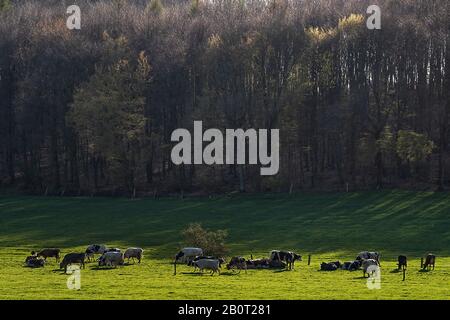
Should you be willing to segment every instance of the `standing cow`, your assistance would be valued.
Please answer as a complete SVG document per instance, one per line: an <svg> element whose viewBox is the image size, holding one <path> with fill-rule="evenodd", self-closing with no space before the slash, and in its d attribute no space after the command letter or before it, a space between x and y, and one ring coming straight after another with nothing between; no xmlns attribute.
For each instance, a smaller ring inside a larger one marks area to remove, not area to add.
<svg viewBox="0 0 450 320"><path fill-rule="evenodd" d="M56 262L59 262L60 258L60 249L56 248L46 248L37 253L37 257L41 257L46 261L47 258L50 257L54 257L56 260Z"/></svg>
<svg viewBox="0 0 450 320"><path fill-rule="evenodd" d="M143 255L143 251L145 251L141 248L129 248L125 251L124 255L124 259L128 259L128 264L131 257L131 260L132 258L134 263L134 259L137 259L139 264L140 264Z"/></svg>
<svg viewBox="0 0 450 320"><path fill-rule="evenodd" d="M85 268L85 253L70 253L65 255L61 263L60 264L60 269L64 269L65 274L67 271L67 266L73 264L80 264L81 269L82 268Z"/></svg>
<svg viewBox="0 0 450 320"><path fill-rule="evenodd" d="M407 257L403 255L399 255L398 258L398 270L406 270L407 266Z"/></svg>
<svg viewBox="0 0 450 320"><path fill-rule="evenodd" d="M294 265L295 261L302 261L302 256L290 251L272 250L270 254L270 260L275 261L279 261L283 262L283 260L286 264L287 269L291 270L294 269Z"/></svg>
<svg viewBox="0 0 450 320"><path fill-rule="evenodd" d="M89 260L87 261L91 261L91 259L94 259L96 253L102 255L107 249L107 247L105 245L101 244L91 244L93 245L89 245L85 251L86 257Z"/></svg>
<svg viewBox="0 0 450 320"><path fill-rule="evenodd" d="M380 253L376 252L374 252L364 251L359 253L355 260L359 260L359 261L363 260L372 259L377 261L380 266Z"/></svg>
<svg viewBox="0 0 450 320"><path fill-rule="evenodd" d="M433 254L428 254L426 257L425 262L423 266L423 270L430 270L432 266L432 270L434 270L435 266L435 264L436 256Z"/></svg>
<svg viewBox="0 0 450 320"><path fill-rule="evenodd" d="M198 256L203 256L203 250L200 248L190 247L186 247L181 250L176 254L175 259L175 263L178 262L188 263L190 260Z"/></svg>

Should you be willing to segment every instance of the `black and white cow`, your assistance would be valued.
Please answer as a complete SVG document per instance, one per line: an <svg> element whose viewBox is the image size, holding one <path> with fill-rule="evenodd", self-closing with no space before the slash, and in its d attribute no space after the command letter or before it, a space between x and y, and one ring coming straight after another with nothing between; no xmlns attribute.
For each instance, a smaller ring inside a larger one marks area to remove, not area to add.
<svg viewBox="0 0 450 320"><path fill-rule="evenodd" d="M187 247L182 249L176 254L175 258L175 262L179 262L188 263L194 258L198 256L203 256L203 250L200 248L191 247Z"/></svg>
<svg viewBox="0 0 450 320"><path fill-rule="evenodd" d="M360 260L358 261L372 259L377 261L380 266L380 253L376 252L375 252L364 251L359 253L355 260Z"/></svg>
<svg viewBox="0 0 450 320"><path fill-rule="evenodd" d="M95 254L99 254L102 255L107 249L107 247L105 245L101 244L91 244L93 245L89 245L85 251L86 257L88 261L90 261L94 258Z"/></svg>
<svg viewBox="0 0 450 320"><path fill-rule="evenodd" d="M270 260L275 261L285 262L288 269L291 270L295 267L294 266L295 261L302 261L302 256L290 251L272 250L270 256Z"/></svg>
<svg viewBox="0 0 450 320"><path fill-rule="evenodd" d="M354 271L358 270L361 266L361 260L356 260L354 261L344 262L341 267L341 269L350 271Z"/></svg>
<svg viewBox="0 0 450 320"><path fill-rule="evenodd" d="M338 269L339 267L334 263L333 262L329 263L322 262L320 268L321 271L334 271Z"/></svg>

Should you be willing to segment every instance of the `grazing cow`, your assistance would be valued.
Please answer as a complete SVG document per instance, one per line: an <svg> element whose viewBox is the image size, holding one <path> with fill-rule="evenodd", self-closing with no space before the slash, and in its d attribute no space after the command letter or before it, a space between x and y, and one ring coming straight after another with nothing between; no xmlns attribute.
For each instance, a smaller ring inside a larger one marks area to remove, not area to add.
<svg viewBox="0 0 450 320"><path fill-rule="evenodd" d="M398 258L398 270L405 270L407 267L407 257L403 255L399 255Z"/></svg>
<svg viewBox="0 0 450 320"><path fill-rule="evenodd" d="M143 255L143 251L145 251L141 248L129 248L125 251L124 255L124 259L128 259L128 263L131 257L132 258L134 262L135 257L138 261L139 264Z"/></svg>
<svg viewBox="0 0 450 320"><path fill-rule="evenodd" d="M436 256L432 254L428 254L426 257L423 267L423 270L430 270L432 266L432 270L434 270L435 266L435 264Z"/></svg>
<svg viewBox="0 0 450 320"><path fill-rule="evenodd" d="M85 253L70 253L65 255L61 263L60 264L60 269L64 269L65 274L67 271L67 266L71 264L81 264L79 265L83 268L85 268L85 257L86 257Z"/></svg>
<svg viewBox="0 0 450 320"><path fill-rule="evenodd" d="M379 268L379 264L377 260L373 259L364 259L366 260L362 260L363 278L367 273L369 277L370 276L369 271L372 275L375 271L375 268Z"/></svg>
<svg viewBox="0 0 450 320"><path fill-rule="evenodd" d="M43 257L44 261L45 260L49 257L55 257L57 263L60 259L60 249L54 248L46 248L37 253L37 257Z"/></svg>
<svg viewBox="0 0 450 320"><path fill-rule="evenodd" d="M380 266L380 255L378 252L374 252L364 251L359 253L355 260L357 260L372 259L377 261Z"/></svg>
<svg viewBox="0 0 450 320"><path fill-rule="evenodd" d="M293 252L288 251L272 250L270 256L270 260L275 261L282 261L286 262L286 265L289 270L292 270L294 267L295 260L302 261L302 257L299 255Z"/></svg>
<svg viewBox="0 0 450 320"><path fill-rule="evenodd" d="M112 266L116 267L118 265L123 265L124 261L124 254L120 252L105 252L99 259L99 266Z"/></svg>
<svg viewBox="0 0 450 320"><path fill-rule="evenodd" d="M219 259L201 259L194 262L194 265L199 268L200 271L203 272L203 270L207 269L212 271L211 275L213 275L217 272L220 276L220 263Z"/></svg>
<svg viewBox="0 0 450 320"><path fill-rule="evenodd" d="M175 257L175 262L179 262L188 263L190 259L199 256L203 256L203 250L200 248L196 248L186 247L188 248L184 248L180 251L179 251Z"/></svg>
<svg viewBox="0 0 450 320"><path fill-rule="evenodd" d="M222 264L226 262L225 261L223 258L219 258L212 256L197 256L192 259L189 259L187 263L188 266L193 266L194 268L194 272L196 271L197 267L195 263L196 261L204 259L214 260L218 260L219 262L219 268L221 268Z"/></svg>
<svg viewBox="0 0 450 320"><path fill-rule="evenodd" d="M320 268L321 271L334 271L338 269L339 267L334 263L333 262L329 263L322 262Z"/></svg>
<svg viewBox="0 0 450 320"><path fill-rule="evenodd" d="M90 262L92 258L93 259L95 254L103 254L106 250L107 249L105 245L101 244L93 244L88 246L85 252L86 256L86 257Z"/></svg>
<svg viewBox="0 0 450 320"><path fill-rule="evenodd" d="M247 262L245 258L239 256L231 258L230 262L226 266L228 270L233 269L242 270L243 268L246 272L247 270Z"/></svg>

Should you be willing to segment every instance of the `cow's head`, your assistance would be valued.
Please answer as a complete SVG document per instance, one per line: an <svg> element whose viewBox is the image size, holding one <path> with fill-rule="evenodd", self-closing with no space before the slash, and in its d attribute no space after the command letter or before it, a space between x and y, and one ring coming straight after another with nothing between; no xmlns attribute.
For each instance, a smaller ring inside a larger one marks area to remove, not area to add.
<svg viewBox="0 0 450 320"><path fill-rule="evenodd" d="M293 253L293 261L297 261L295 260L299 261L302 261L302 259L301 255L300 255Z"/></svg>
<svg viewBox="0 0 450 320"><path fill-rule="evenodd" d="M180 251L180 252L176 254L175 259L175 260L179 260L180 258L184 256L184 252Z"/></svg>

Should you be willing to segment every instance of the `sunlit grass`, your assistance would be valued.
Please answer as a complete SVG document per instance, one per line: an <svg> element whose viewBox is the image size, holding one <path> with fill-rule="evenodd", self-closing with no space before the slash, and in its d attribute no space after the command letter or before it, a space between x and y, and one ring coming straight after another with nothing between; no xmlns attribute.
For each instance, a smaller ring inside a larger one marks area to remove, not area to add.
<svg viewBox="0 0 450 320"><path fill-rule="evenodd" d="M0 197L0 299L249 299L449 299L450 292L450 196L446 193L388 191L344 194L315 194L250 196L230 198L175 200L177 199L139 200L99 198ZM193 274L188 266L179 266L177 275L173 276L173 266L168 262L181 244L180 232L189 222L201 222L205 227L228 229L230 254L267 256L270 249L282 248L294 250L304 256L304 261L297 264L294 271L251 270L237 275L225 274L213 276ZM146 250L142 265L132 265L110 270L96 270L95 264L90 264L82 272L82 287L79 293L66 289L66 277L53 260L43 269L29 269L21 266L30 250L45 247L60 247L64 253L83 250L90 243L104 243L116 247L141 246ZM376 250L382 253L382 290L368 290L361 272L318 272L320 261L351 260L360 250ZM436 271L419 272L420 257L430 251L438 256ZM406 282L402 282L402 275L393 271L397 254L407 254L410 259ZM312 264L307 266L307 254L312 254Z"/></svg>

